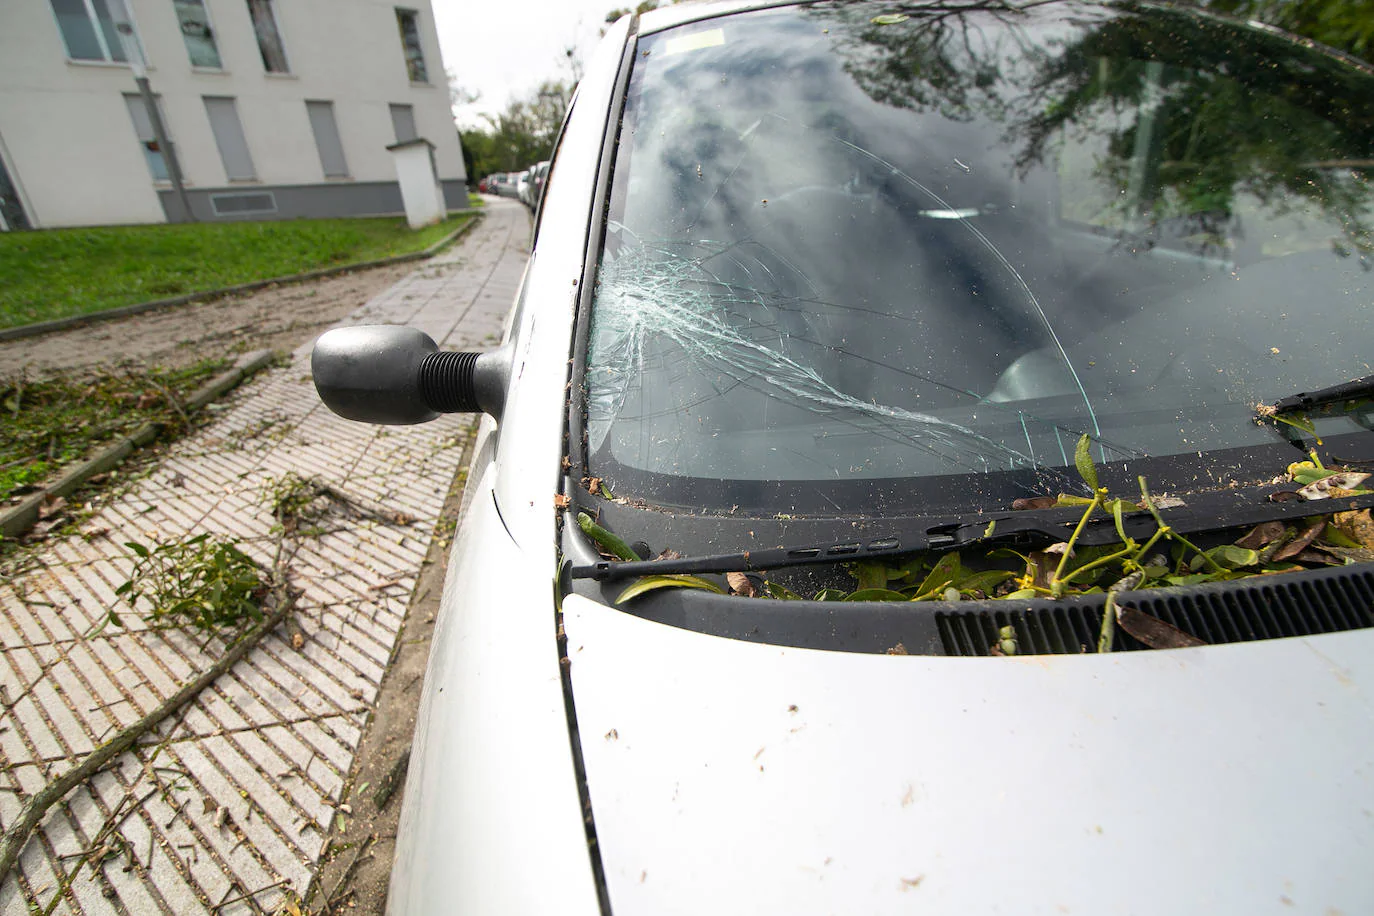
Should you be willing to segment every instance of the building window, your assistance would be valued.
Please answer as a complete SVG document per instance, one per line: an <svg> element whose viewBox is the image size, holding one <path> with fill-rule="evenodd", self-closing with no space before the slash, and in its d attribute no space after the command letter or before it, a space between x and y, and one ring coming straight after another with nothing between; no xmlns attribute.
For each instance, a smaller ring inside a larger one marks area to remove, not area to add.
<svg viewBox="0 0 1374 916"><path fill-rule="evenodd" d="M278 29L270 0L246 0L265 69L268 73L290 73L280 33Z"/></svg>
<svg viewBox="0 0 1374 916"><path fill-rule="evenodd" d="M256 174L241 123L237 114L235 99L230 97L217 97L207 96L203 99L214 137L222 159L227 177L230 181L256 179Z"/></svg>
<svg viewBox="0 0 1374 916"><path fill-rule="evenodd" d="M165 157L158 144L150 116L142 96L137 94L125 94L124 98L140 145L152 177L159 181L169 181L169 175ZM161 104L160 97L156 99L161 114ZM164 116L163 123L165 128L167 122Z"/></svg>
<svg viewBox="0 0 1374 916"><path fill-rule="evenodd" d="M397 17L402 48L405 56L409 78L412 83L428 83L427 72L420 40L418 24L418 13L413 10L397 8L395 12Z"/></svg>
<svg viewBox="0 0 1374 916"><path fill-rule="evenodd" d="M127 62L128 58L116 28L116 18L132 21L121 0L50 0L70 60Z"/></svg>
<svg viewBox="0 0 1374 916"><path fill-rule="evenodd" d="M335 119L332 101L306 101L306 109L322 164L324 175L328 177L348 177L349 174L340 137Z"/></svg>
<svg viewBox="0 0 1374 916"><path fill-rule="evenodd" d="M412 105L406 104L390 104L390 112L397 143L403 143L419 138Z"/></svg>
<svg viewBox="0 0 1374 916"><path fill-rule="evenodd" d="M213 69L222 69L222 64L204 0L173 0L173 4L192 66Z"/></svg>

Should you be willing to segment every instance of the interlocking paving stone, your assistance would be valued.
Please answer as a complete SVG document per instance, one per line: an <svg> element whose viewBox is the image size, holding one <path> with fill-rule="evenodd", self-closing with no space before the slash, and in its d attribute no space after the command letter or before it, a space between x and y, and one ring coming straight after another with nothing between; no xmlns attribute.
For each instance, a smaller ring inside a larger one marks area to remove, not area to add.
<svg viewBox="0 0 1374 916"><path fill-rule="evenodd" d="M25 798L119 730L147 714L227 650L223 640L191 631L152 628L114 594L134 566L124 542L154 546L206 532L235 539L254 560L270 566L278 539L270 504L272 485L287 473L315 476L343 493L383 506L398 517L370 519L335 504L299 542L289 573L299 597L292 630L271 633L232 669L120 759L49 812L20 857L18 872L0 886L0 913L44 907L69 883L54 913L208 913L220 902L283 882L225 912L270 911L285 893L305 894L340 809L342 791L470 427L464 418L446 417L427 425L383 429L341 420L321 405L309 380L310 341L296 350L287 366L272 370L212 405L216 420L169 448L157 467L96 513L78 535L46 545L33 568L0 585L0 824L11 824ZM521 207L498 202L464 243L417 269L340 323L416 324L450 347L491 345L497 338L524 266L529 221ZM102 830L109 855L71 877ZM119 611L122 626L101 625L112 607Z"/></svg>

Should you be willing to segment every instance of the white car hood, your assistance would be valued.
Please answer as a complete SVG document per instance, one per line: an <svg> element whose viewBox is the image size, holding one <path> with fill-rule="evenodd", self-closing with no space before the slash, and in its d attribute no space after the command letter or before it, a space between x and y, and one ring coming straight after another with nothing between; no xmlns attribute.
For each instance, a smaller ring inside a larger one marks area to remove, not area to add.
<svg viewBox="0 0 1374 916"><path fill-rule="evenodd" d="M866 655L779 647L712 637L647 621L571 595L563 603L577 719L612 912L616 914L819 913L1374 913L1374 719L1371 715L1374 630L1162 652L980 659Z"/></svg>

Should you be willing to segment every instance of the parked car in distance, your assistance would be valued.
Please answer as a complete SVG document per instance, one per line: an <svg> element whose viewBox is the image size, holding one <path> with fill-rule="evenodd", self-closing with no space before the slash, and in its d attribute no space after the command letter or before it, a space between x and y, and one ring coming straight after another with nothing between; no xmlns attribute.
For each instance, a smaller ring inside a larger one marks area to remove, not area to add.
<svg viewBox="0 0 1374 916"><path fill-rule="evenodd" d="M1374 69L1274 29L1181 5L1064 3L679 4L617 22L587 67L549 174L530 261L499 349L444 354L419 330L373 327L330 331L316 345L312 374L325 402L349 419L411 424L454 409L482 413L418 716L390 890L390 913L1207 913L1374 913L1374 522L1371 354L1374 350Z"/></svg>
<svg viewBox="0 0 1374 916"><path fill-rule="evenodd" d="M550 164L547 159L538 163L530 169L529 187L527 193L527 203L531 209L537 209L540 203Z"/></svg>
<svg viewBox="0 0 1374 916"><path fill-rule="evenodd" d="M528 204L529 176L531 170L528 169L514 174L513 181L515 191L514 196L523 203Z"/></svg>

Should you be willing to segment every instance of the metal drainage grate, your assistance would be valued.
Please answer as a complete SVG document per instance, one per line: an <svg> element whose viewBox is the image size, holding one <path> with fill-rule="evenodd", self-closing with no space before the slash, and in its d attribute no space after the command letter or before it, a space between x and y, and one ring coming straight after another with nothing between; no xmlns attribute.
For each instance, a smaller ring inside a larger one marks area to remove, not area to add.
<svg viewBox="0 0 1374 916"><path fill-rule="evenodd" d="M1127 604L1169 623L1208 643L1225 643L1310 635L1374 627L1374 565L1366 565L1247 579L1183 589L1159 589L1130 593ZM1104 598L1063 601L1046 600L1012 604L1015 609L936 613L936 621L944 653L953 656L987 656L1001 626L1014 625L1021 654L1072 654L1094 651L1101 625ZM1112 651L1130 651L1148 648L1117 627Z"/></svg>

